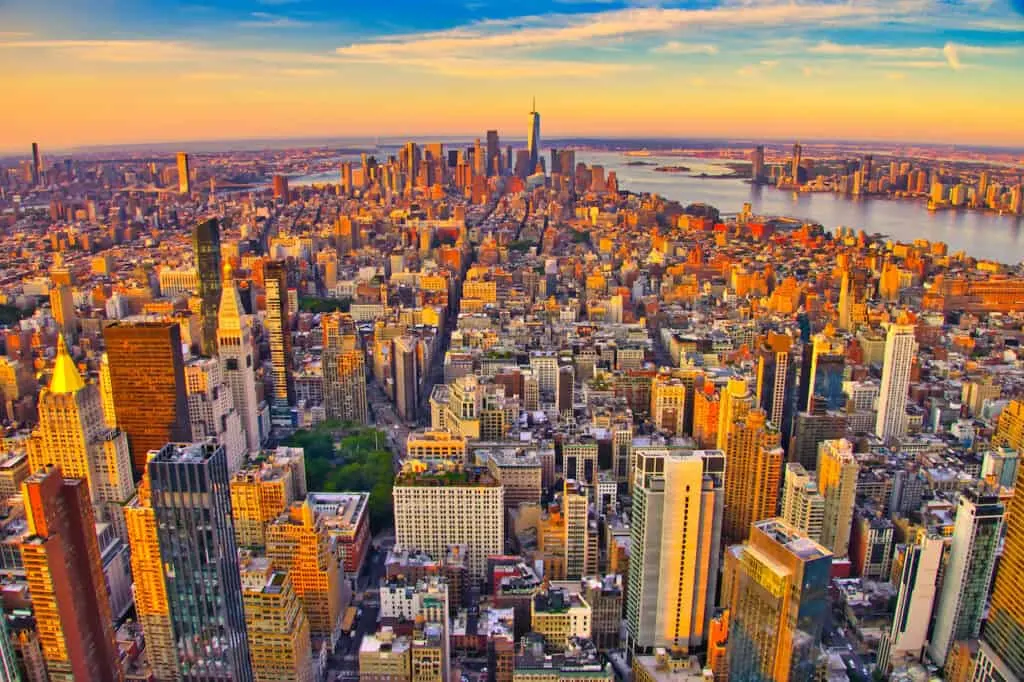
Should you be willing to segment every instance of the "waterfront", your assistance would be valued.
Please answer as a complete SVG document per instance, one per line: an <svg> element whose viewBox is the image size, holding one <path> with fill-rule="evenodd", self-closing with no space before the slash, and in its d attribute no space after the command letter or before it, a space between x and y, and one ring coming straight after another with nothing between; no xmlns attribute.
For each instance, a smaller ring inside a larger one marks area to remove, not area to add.
<svg viewBox="0 0 1024 682"><path fill-rule="evenodd" d="M656 193L684 204L707 203L726 213L739 212L745 202L750 202L756 215L787 216L820 223L829 231L844 227L884 234L897 241L908 242L921 238L948 243L950 252L964 251L973 257L1014 264L1024 261L1024 218L963 209L928 212L924 200L847 197L828 192L814 193L796 193L767 186L756 186L737 178L695 177L701 173L711 176L728 174L732 169L714 160L674 156L627 156L621 152L576 151L577 162L601 165L608 171L616 171L620 188L637 193ZM338 170L293 177L289 180L293 186L339 182ZM667 173L654 171L657 166L684 165L691 169L691 173ZM339 160L359 161L357 156L339 158ZM627 165L640 161L651 165Z"/></svg>
<svg viewBox="0 0 1024 682"><path fill-rule="evenodd" d="M755 214L789 216L820 223L831 232L840 226L889 235L894 240L909 242L919 238L947 242L951 253L962 250L975 257L1014 264L1024 261L1024 218L966 210L927 211L924 200L873 198L853 198L830 193L795 193L768 186L754 186L745 181L731 178L693 177L693 173L726 174L731 171L726 165L707 160L673 156L630 157L618 152L580 152L576 154L577 162L601 165L616 172L620 188L635 192L654 192L685 204L700 202L713 205L724 213L739 212L744 202L751 202ZM692 169L692 174L655 172L655 167L661 165L684 165ZM626 165L640 160L657 165Z"/></svg>

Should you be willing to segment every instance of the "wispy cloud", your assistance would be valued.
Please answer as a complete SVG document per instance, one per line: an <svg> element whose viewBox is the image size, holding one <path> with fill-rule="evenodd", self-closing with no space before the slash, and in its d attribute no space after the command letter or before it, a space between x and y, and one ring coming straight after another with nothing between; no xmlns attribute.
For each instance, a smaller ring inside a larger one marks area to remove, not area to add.
<svg viewBox="0 0 1024 682"><path fill-rule="evenodd" d="M737 75L744 77L750 77L764 74L775 69L781 63L777 60L761 60L759 63L750 65L743 66L736 71Z"/></svg>
<svg viewBox="0 0 1024 682"><path fill-rule="evenodd" d="M252 12L249 19L238 22L238 26L245 28L299 28L311 26L310 22L295 19L291 17L276 15L265 12Z"/></svg>
<svg viewBox="0 0 1024 682"><path fill-rule="evenodd" d="M770 2L747 6L726 5L714 8L688 9L656 7L635 7L583 14L533 16L479 22L443 31L406 34L350 44L338 48L337 53L347 58L385 61L410 57L424 57L455 54L469 57L486 51L507 49L534 50L583 44L599 39L661 35L687 29L812 25L819 26L841 21L847 24L860 20L875 20L904 11L905 4L916 0L890 0L884 3L874 2L806 5L802 4Z"/></svg>
<svg viewBox="0 0 1024 682"><path fill-rule="evenodd" d="M829 41L824 41L808 48L809 52L823 56L856 57L872 57L887 60L882 64L895 64L912 68L937 68L948 67L954 70L960 70L966 67L961 59L961 55L1008 55L1020 52L1019 48L1008 46L984 46L947 42L942 47L930 46L897 46L850 44L840 44Z"/></svg>
<svg viewBox="0 0 1024 682"><path fill-rule="evenodd" d="M686 43L678 41L671 41L655 47L649 51L656 54L683 55L701 54L710 55L714 55L718 53L718 47L713 44L702 44Z"/></svg>

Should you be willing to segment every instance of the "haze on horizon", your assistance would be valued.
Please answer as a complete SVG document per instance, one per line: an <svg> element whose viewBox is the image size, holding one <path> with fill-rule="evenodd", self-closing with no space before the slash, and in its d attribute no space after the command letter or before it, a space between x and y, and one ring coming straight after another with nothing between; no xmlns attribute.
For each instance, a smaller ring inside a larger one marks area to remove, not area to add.
<svg viewBox="0 0 1024 682"><path fill-rule="evenodd" d="M692 0L525 0L519 3L473 0L325 6L313 0L170 0L160 3L96 0L86 8L74 0L9 0L0 9L0 61L9 105L0 119L0 151L23 151L32 140L50 149L112 144L238 139L462 135L495 127L513 138L525 133L530 98L536 95L546 137L803 138L951 143L1024 147L1024 19L1007 0Z"/></svg>

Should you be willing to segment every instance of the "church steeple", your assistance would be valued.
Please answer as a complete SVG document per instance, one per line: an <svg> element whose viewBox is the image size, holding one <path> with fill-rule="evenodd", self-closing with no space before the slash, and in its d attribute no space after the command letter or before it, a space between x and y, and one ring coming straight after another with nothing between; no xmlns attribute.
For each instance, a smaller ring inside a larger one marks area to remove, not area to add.
<svg viewBox="0 0 1024 682"><path fill-rule="evenodd" d="M85 384L73 360L70 356L63 334L58 337L57 351L52 378L49 388L50 393L75 393L84 388Z"/></svg>

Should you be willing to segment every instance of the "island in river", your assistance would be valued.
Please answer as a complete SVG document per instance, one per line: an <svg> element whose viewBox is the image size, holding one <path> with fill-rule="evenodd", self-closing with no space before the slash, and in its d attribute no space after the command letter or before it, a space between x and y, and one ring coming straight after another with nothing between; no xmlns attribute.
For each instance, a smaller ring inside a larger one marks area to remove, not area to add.
<svg viewBox="0 0 1024 682"><path fill-rule="evenodd" d="M689 167L680 165L670 165L668 166L659 166L653 169L655 172L668 173L688 173L692 170Z"/></svg>

